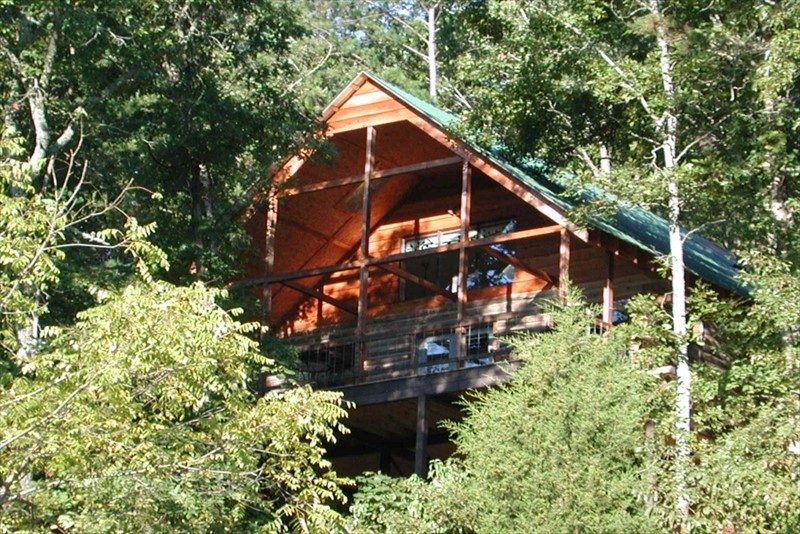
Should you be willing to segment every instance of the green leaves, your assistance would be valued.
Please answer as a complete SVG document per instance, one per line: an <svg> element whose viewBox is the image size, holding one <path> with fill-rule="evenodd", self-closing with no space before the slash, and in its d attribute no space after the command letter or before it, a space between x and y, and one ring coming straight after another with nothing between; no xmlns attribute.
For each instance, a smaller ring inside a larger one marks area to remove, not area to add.
<svg viewBox="0 0 800 534"><path fill-rule="evenodd" d="M295 521L304 522L311 530L337 524L338 517L327 504L343 498L338 479L323 456L325 444L333 440L345 414L339 394L296 387L257 398L248 387L256 371L279 372L275 364L258 353L256 344L242 334L252 328L237 322L214 302L222 293L197 285L185 288L156 283L128 287L99 306L81 313L75 326L58 333L35 358L35 367L3 388L0 404L0 468L8 479L0 501L5 524L11 528L45 528L51 523L70 521L81 531L136 530L197 530L264 527L279 532Z"/></svg>
<svg viewBox="0 0 800 534"><path fill-rule="evenodd" d="M476 394L474 399L464 403L466 416L463 422L451 425L458 449L457 460L447 465L436 465L429 484L413 479L392 482L376 475L362 482L352 510L356 520L386 531L402 531L401 525L413 525L421 532L609 532L654 531L657 527L643 501L656 492L652 476L659 460L642 429L648 420L657 417L658 406L655 380L627 360L625 338L612 333L588 336L586 331L594 325L594 313L579 300L553 309L553 331L511 339L516 354L525 362L507 385Z"/></svg>

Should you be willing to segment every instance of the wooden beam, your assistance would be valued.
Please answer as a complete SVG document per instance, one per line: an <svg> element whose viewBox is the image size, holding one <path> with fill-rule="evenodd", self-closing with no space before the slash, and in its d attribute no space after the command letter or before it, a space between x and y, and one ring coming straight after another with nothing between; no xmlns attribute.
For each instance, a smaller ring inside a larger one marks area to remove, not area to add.
<svg viewBox="0 0 800 534"><path fill-rule="evenodd" d="M350 305L340 300L325 294L317 289L305 286L301 284L291 281L282 281L281 284L292 289L332 305L354 315L358 314L357 309Z"/></svg>
<svg viewBox="0 0 800 534"><path fill-rule="evenodd" d="M445 297L453 301L457 301L457 296L453 293L441 287L430 281L391 264L379 264L377 267L401 278Z"/></svg>
<svg viewBox="0 0 800 534"><path fill-rule="evenodd" d="M511 265L519 269L529 273L537 277L545 280L551 284L555 283L546 271L529 266L514 256L509 255L495 249L490 246L484 246L480 249L487 254Z"/></svg>
<svg viewBox="0 0 800 534"><path fill-rule="evenodd" d="M371 213L370 182L373 171L375 156L374 152L376 132L374 126L369 126L366 131L365 167L363 177L363 192L361 238L360 252L362 261L369 258L369 236L371 224ZM367 357L367 352L365 340L367 312L368 308L368 294L369 272L368 267L365 262L359 269L359 293L357 315L357 330L359 353L358 373L362 373Z"/></svg>
<svg viewBox="0 0 800 534"><path fill-rule="evenodd" d="M559 255L559 294L562 298L566 298L566 287L569 277L570 254L571 250L570 243L570 235L566 228L561 229Z"/></svg>
<svg viewBox="0 0 800 534"><path fill-rule="evenodd" d="M422 478L427 477L428 465L427 453L428 437L428 422L427 395L421 393L417 398L417 415L416 432L415 455L415 474Z"/></svg>
<svg viewBox="0 0 800 534"><path fill-rule="evenodd" d="M278 169L271 173L272 177L272 184L278 186L296 174L313 152L307 148L303 148L295 155L290 158Z"/></svg>
<svg viewBox="0 0 800 534"><path fill-rule="evenodd" d="M288 280L293 280L333 273L359 269L365 262L357 260L351 262L347 262L309 269L282 273L275 273L270 276L244 280L237 284L246 287L268 283L281 283Z"/></svg>
<svg viewBox="0 0 800 534"><path fill-rule="evenodd" d="M603 292L603 298L602 321L609 326L613 324L614 300L614 253L609 250L606 254L607 267L606 280Z"/></svg>
<svg viewBox="0 0 800 534"><path fill-rule="evenodd" d="M412 119L416 117L413 112L406 108L374 114L367 116L359 117L340 121L332 120L327 123L326 135L334 135L343 132L370 127Z"/></svg>
<svg viewBox="0 0 800 534"><path fill-rule="evenodd" d="M484 238L474 239L464 242L451 243L428 249L418 250L408 252L389 255L383 257L371 258L367 261L371 265L376 265L382 263L401 261L409 259L459 250L463 248L470 248L481 247L493 244L538 237L547 236L560 233L563 228L558 225L515 231L505 234L498 234Z"/></svg>
<svg viewBox="0 0 800 534"><path fill-rule="evenodd" d="M373 91L373 92L354 95L351 97L338 108L334 112L352 107L358 107L383 101L387 101L392 99L391 96L381 91Z"/></svg>
<svg viewBox="0 0 800 534"><path fill-rule="evenodd" d="M370 229L370 234L385 223L386 219L392 215L391 209L376 220L372 216L372 226ZM360 250L360 239L353 244L346 248L346 252L339 257L351 258ZM318 282L315 287L319 288L330 280L332 275L338 272L347 272L334 270L320 274L321 278ZM295 313L297 307L289 309L282 315L272 322L276 324L282 324L291 316ZM358 263L351 266L357 270L362 264ZM345 262L339 265L351 265L351 262ZM363 194L362 188L357 188L362 196ZM345 226L348 223L345 223L341 226ZM374 187L372 192L374 195ZM395 163L389 162L393 165Z"/></svg>
<svg viewBox="0 0 800 534"><path fill-rule="evenodd" d="M460 204L460 241L463 246L459 250L459 254L457 316L458 326L457 330L456 357L460 360L464 358L467 350L466 343L467 329L461 325L463 320L468 298L469 250L465 247L469 240L469 235L471 211L472 183L472 172L469 161L465 159L462 166L462 182Z"/></svg>
<svg viewBox="0 0 800 534"><path fill-rule="evenodd" d="M340 248L347 250L351 249L350 245L344 243L335 238L335 236L329 236L313 228L309 227L302 223L285 217L281 219L283 223L326 243L330 243Z"/></svg>
<svg viewBox="0 0 800 534"><path fill-rule="evenodd" d="M562 229L558 224L550 226L521 230L505 234L498 234L488 237L438 246L433 248L359 260L304 270L284 273L275 273L269 276L240 281L238 285L247 287L267 283L274 283L343 271L358 269L364 266L377 266L382 264L399 262L405 260L459 250L463 248L469 248L482 247L498 243L548 236L561 233Z"/></svg>
<svg viewBox="0 0 800 534"><path fill-rule="evenodd" d="M373 180L404 174L409 174L425 170L434 169L462 162L462 158L456 156L408 165L394 167L387 169L373 171L371 178ZM333 188L348 185L361 184L363 181L363 174L359 174L341 178L328 180L284 189L278 193L282 196L290 196Z"/></svg>
<svg viewBox="0 0 800 534"><path fill-rule="evenodd" d="M380 113L403 110L405 105L399 101L389 97L374 102L358 105L352 105L345 107L340 107L328 120L328 122L334 123L362 117L366 117Z"/></svg>
<svg viewBox="0 0 800 534"><path fill-rule="evenodd" d="M420 394L433 395L439 395L452 392L462 392L466 390L482 388L506 382L513 371L519 368L519 362L512 360L496 364L462 369L440 373L400 377L387 380L342 386L335 389L342 392L345 400L354 402L358 406L371 405L413 398L417 398Z"/></svg>

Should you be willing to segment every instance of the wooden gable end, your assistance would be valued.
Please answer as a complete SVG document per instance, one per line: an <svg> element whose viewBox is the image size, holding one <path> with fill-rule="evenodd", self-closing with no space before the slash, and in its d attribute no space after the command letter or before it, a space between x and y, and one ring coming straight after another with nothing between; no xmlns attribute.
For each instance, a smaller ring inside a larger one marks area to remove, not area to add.
<svg viewBox="0 0 800 534"><path fill-rule="evenodd" d="M371 233L433 169L460 169L462 159L446 147L434 141L409 121L419 117L400 101L370 82L366 81L349 93L338 105L325 111L326 131L334 155L327 159L323 156L302 154L290 160L274 177L278 184L279 209L273 247L276 252L271 272L292 272L339 264L358 257L362 222L362 205L367 126L377 127L377 141L374 154L373 182L371 188ZM274 287L272 291L271 316L278 325L297 310L302 316L305 302L313 300L321 301L318 289L330 280L331 275L323 275L304 278ZM265 232L263 215L251 220L251 233L257 235ZM355 307L354 298L346 292L338 296L344 301L337 308L341 311ZM256 239L260 257L266 254L264 239Z"/></svg>
<svg viewBox="0 0 800 534"><path fill-rule="evenodd" d="M331 109L329 115L325 119L329 134L334 135L338 133L405 120L410 120L416 118L415 114L405 105L386 91L374 84L365 80L361 86L340 106Z"/></svg>
<svg viewBox="0 0 800 534"><path fill-rule="evenodd" d="M254 237L256 257L267 259L268 272L257 264L251 272L252 280L274 280L260 286L268 301L270 324L286 334L354 320L359 306L358 279L363 220L364 175L367 162L367 128L374 129L375 143L371 152L369 248L379 256L399 255L404 238L457 228L463 163L474 169L475 197L473 221L479 224L514 217L526 231L550 228L542 236L519 246L518 275L512 290L520 294L541 291L565 276L568 266L558 248L570 234L576 236L573 264L586 252L592 274L604 269L605 258L598 264L586 231L569 223L563 210L516 180L508 172L464 143L451 138L436 122L362 74L323 112L333 156L326 158L319 154L298 154L274 174L273 203L278 207L272 231L263 212L251 218L248 229ZM398 262L371 265L369 294L365 303L371 316L410 310L414 306L429 308L453 306L454 296L441 289L429 301L412 304L397 300L402 284L415 283L398 271ZM276 274L299 272L308 274L274 282ZM494 292L482 291L468 298L489 298Z"/></svg>

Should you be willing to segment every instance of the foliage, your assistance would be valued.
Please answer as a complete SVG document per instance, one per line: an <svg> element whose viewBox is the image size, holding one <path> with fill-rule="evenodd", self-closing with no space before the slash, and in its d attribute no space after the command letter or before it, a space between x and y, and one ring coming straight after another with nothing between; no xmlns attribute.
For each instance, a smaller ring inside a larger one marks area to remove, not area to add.
<svg viewBox="0 0 800 534"><path fill-rule="evenodd" d="M305 33L289 3L264 0L256 2L217 1L141 2L114 1L69 3L45 1L2 3L0 14L6 22L0 32L0 92L3 98L3 114L23 137L26 159L37 159L37 170L53 163L58 171L69 150L82 143L78 168L87 161L86 178L99 198L112 199L132 180L156 197L127 196L122 207L129 215L158 225L149 239L166 253L173 268L162 275L176 282L200 279L225 283L251 261L241 216L256 194L268 185L269 168L297 145L314 126L290 90L292 73L288 60L291 42ZM113 278L116 256L76 249L67 256L67 271L89 273L89 278ZM91 286L91 281L75 277L79 284L55 288L50 297L60 301L54 310L72 311L67 301ZM97 219L97 230L117 224ZM71 317L54 317L55 322Z"/></svg>
<svg viewBox="0 0 800 534"><path fill-rule="evenodd" d="M324 448L345 415L339 394L299 387L257 398L248 387L254 369L275 370L275 364L258 352L256 344L244 335L255 327L238 323L213 302L222 294L198 284L183 289L163 283L129 286L117 295L101 295L105 303L81 313L75 326L54 332L36 358L24 363L23 374L4 386L0 400L0 468L5 482L0 493L3 523L8 530L53 529L101 532L113 531L282 530L292 529L312 531L335 525L339 518L327 504L342 497L338 479L323 456Z"/></svg>
<svg viewBox="0 0 800 534"><path fill-rule="evenodd" d="M800 529L800 520L794 504L800 496L800 375L797 370L797 341L795 337L797 302L792 296L797 293L797 276L786 263L773 257L751 256L749 260L754 270L745 277L752 283L757 281L751 302L745 304L721 298L708 288L698 288L694 297L697 318L706 325L707 333L701 338L695 390L701 393L696 397L694 423L699 439L695 447L696 464L692 486L696 495L693 521L699 532L717 532L725 528L757 532L785 532Z"/></svg>
<svg viewBox="0 0 800 534"><path fill-rule="evenodd" d="M780 498L731 500L728 519L707 500L723 470L705 471L702 459L710 447L703 441L695 441L696 467L688 463L690 426L717 441L721 449L737 455L735 445L774 409L776 429L794 421L792 412L777 407L794 403L788 391L796 390L791 364L796 360L797 334L793 308L777 304L792 299L797 282L798 248L795 215L797 204L797 103L800 74L797 34L800 15L797 2L722 2L707 6L679 0L600 2L592 0L538 1L490 0L464 3L459 16L466 24L460 38L474 48L453 60L458 79L475 104L467 122L487 143L502 142L513 155L539 157L549 163L555 176L564 171L579 182L613 192L615 201L631 202L668 216L671 227L672 314L667 314L655 299L640 299L632 305L640 310L638 329L628 329L637 360L661 366L674 365L677 369L675 455L675 498L684 530L690 527L689 503L699 525L710 530L725 528L726 522L755 529L783 529L787 518L778 503L794 493L783 485ZM704 290L698 288L689 313L716 326L720 346L703 348L695 357L691 374L683 348L692 334L685 332L678 224L716 237L729 247L758 257L751 283L756 301L750 312L702 303ZM752 444L754 456L771 465L781 465L780 444L766 440ZM770 487L790 482L794 474L790 468L782 474L773 469ZM697 491L696 502L685 497L688 472ZM763 519L748 522L732 509L738 506ZM754 475L769 473L740 457ZM673 321L675 337L661 326ZM775 255L783 265L762 260ZM595 204L586 208L596 215Z"/></svg>
<svg viewBox="0 0 800 534"><path fill-rule="evenodd" d="M634 0L611 3L591 0L538 1L490 0L461 3L455 15L462 29L455 36L463 52L449 59L455 81L473 103L466 122L488 144L501 144L515 155L540 157L556 170L565 170L589 183L600 184L621 198L663 213L667 203L663 182L674 176L684 193L683 224L714 236L731 249L761 248L769 234L780 236L786 248L798 246L792 224L798 191L791 176L797 160L797 80L800 63L797 35L799 20L797 2L723 2L703 7L691 2L665 0L650 2ZM678 165L674 175L662 173L664 163L658 153L663 141L659 131L667 108L656 39L658 26L665 27L672 54L671 66L675 91L672 113L680 118ZM736 224L720 224L722 207L736 214ZM602 169L604 148L612 171ZM652 5L659 5L662 17L652 14Z"/></svg>
<svg viewBox="0 0 800 534"><path fill-rule="evenodd" d="M35 187L37 175L30 163L18 160L23 151L20 139L7 124L0 140L0 248L0 361L8 365L4 354L28 349L24 346L35 341L36 331L31 332L25 336L20 334L29 324L38 322L38 316L47 311L47 301L43 296L57 284L68 249L89 248L106 253L117 251L133 259L140 275L149 280L150 268L168 266L163 252L148 241L155 224L143 225L119 209L119 203L128 189L123 189L114 201L84 196L85 176L74 172L74 152L61 174L51 167L43 174L48 187ZM111 211L123 215L122 228L91 226L97 220Z"/></svg>
<svg viewBox="0 0 800 534"><path fill-rule="evenodd" d="M239 2L219 0L65 2L7 0L0 3L0 62L3 127L0 137L0 393L0 500L3 528L23 530L316 530L337 528L341 519L326 506L341 497L338 480L320 455L344 414L338 397L297 388L256 400L247 387L255 369L284 370L254 351L249 330L212 302L231 296L199 286L131 285L132 275L225 284L253 261L241 218L263 207L251 201L267 184L268 169L314 132L313 114L358 70L366 68L422 96L426 81L424 7L436 4L441 92L437 103L467 111L465 127L480 142L504 147L510 156L532 156L582 183L604 186L619 198L664 213L665 180L681 187L680 221L741 252L753 300L724 299L699 283L690 296L693 381L692 464L687 476L695 531L798 531L799 467L800 232L796 232L800 67L800 2L694 2L679 1L520 0ZM527 363L508 386L480 395L454 430L462 457L448 464L434 464L431 481L363 478L347 528L357 531L640 531L673 528L671 381L654 381L640 370L673 366L680 339L670 331L669 297L643 296L627 303L632 322L600 337L583 335L593 315L577 303L557 312L554 332L518 339L515 346ZM662 157L665 117L679 115L677 166L667 169ZM657 32L666 32L676 93L665 94ZM278 361L297 356L279 346L264 345ZM63 327L37 340L39 321ZM641 427L648 419L656 425L648 442Z"/></svg>
<svg viewBox="0 0 800 534"><path fill-rule="evenodd" d="M468 531L483 532L622 532L655 530L655 525L644 502L654 493L651 479L659 462L645 439L644 426L663 396L653 378L631 364L626 355L626 345L616 335L586 335L595 315L580 300L553 311L553 332L522 336L511 341L523 364L507 385L477 394L477 398L465 404L466 416L463 422L451 425L459 452L453 464L439 468L426 488L418 482L392 483L374 477L356 497L353 513L359 520L376 519L380 525L416 524L424 532Z"/></svg>
<svg viewBox="0 0 800 534"><path fill-rule="evenodd" d="M469 104L452 77L448 66L452 57L459 52L456 48L459 44L455 37L460 28L455 17L458 2L438 0L372 0L368 2L357 0L296 0L297 5L302 7L304 25L310 30L309 35L293 42L293 63L301 75L296 84L308 106L320 109L330 101L341 88L342 84L351 79L361 70L367 70L420 96L426 96L428 84L426 9L430 6L436 9L437 64L439 68L439 104L462 108Z"/></svg>
<svg viewBox="0 0 800 534"><path fill-rule="evenodd" d="M466 532L470 530L460 526L454 509L446 507L450 504L445 495L463 481L463 474L451 463L433 461L429 468L430 483L414 475L407 478L393 478L377 473L367 473L357 479L358 491L355 495L347 525L347 530L355 533L379 531L389 533L401 533Z"/></svg>
<svg viewBox="0 0 800 534"><path fill-rule="evenodd" d="M463 464L467 480L457 501L464 503L466 523L478 531L517 532L523 530L562 532L578 530L613 531L648 530L649 520L639 502L648 491L644 476L652 459L647 458L642 428L649 415L652 379L630 365L625 356L625 346L613 336L587 336L586 331L593 323L593 315L579 302L563 307L553 315L554 332L518 338L512 343L524 362L509 386L481 394L476 402L468 404L465 422L455 426L457 447L464 457Z"/></svg>
<svg viewBox="0 0 800 534"><path fill-rule="evenodd" d="M630 322L602 335L586 336L595 313L578 302L555 312L553 332L521 337L511 342L525 363L508 385L482 393L465 404L466 420L451 426L458 448L456 459L447 464L433 464L430 481L389 479L376 474L361 481L351 511L356 529L404 532L403 525L414 525L418 532L556 532L591 531L614 532L670 530L679 519L674 512L672 409L674 391L669 382L645 372L669 363L675 347L667 314L658 300L644 296L629 303ZM723 298L702 285L692 294L695 324L705 323L705 330L696 330L692 353L695 372L692 446L694 468L690 471L691 525L694 532L790 532L799 526L795 503L800 496L800 410L798 373L787 358L796 349L781 342L780 325L771 324L776 314L768 298L747 304ZM762 269L757 278L768 283L769 275Z"/></svg>

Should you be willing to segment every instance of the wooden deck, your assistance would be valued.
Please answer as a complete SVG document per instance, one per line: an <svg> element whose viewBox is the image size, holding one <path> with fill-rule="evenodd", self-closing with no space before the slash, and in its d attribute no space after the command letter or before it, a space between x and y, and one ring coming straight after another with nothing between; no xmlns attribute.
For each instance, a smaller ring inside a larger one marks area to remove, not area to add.
<svg viewBox="0 0 800 534"><path fill-rule="evenodd" d="M549 326L549 316L542 312L541 304L544 299L557 297L555 289L527 294L514 294L468 303L459 321L457 306L453 305L379 317L371 320L363 337L363 352L359 349L360 337L355 323L319 328L307 333L284 338L302 353L298 379L319 387L336 388L436 375L448 376L459 383L464 381L452 375L458 371L492 366L510 359L510 351L503 339L516 332L541 330ZM417 396L416 388L402 387L400 395ZM464 376L480 377L481 372L471 371ZM387 389L386 396L397 387L398 383ZM464 389L478 386L477 381L474 386L464 383ZM463 344L463 349L458 352L457 347ZM360 353L366 356L360 361Z"/></svg>

